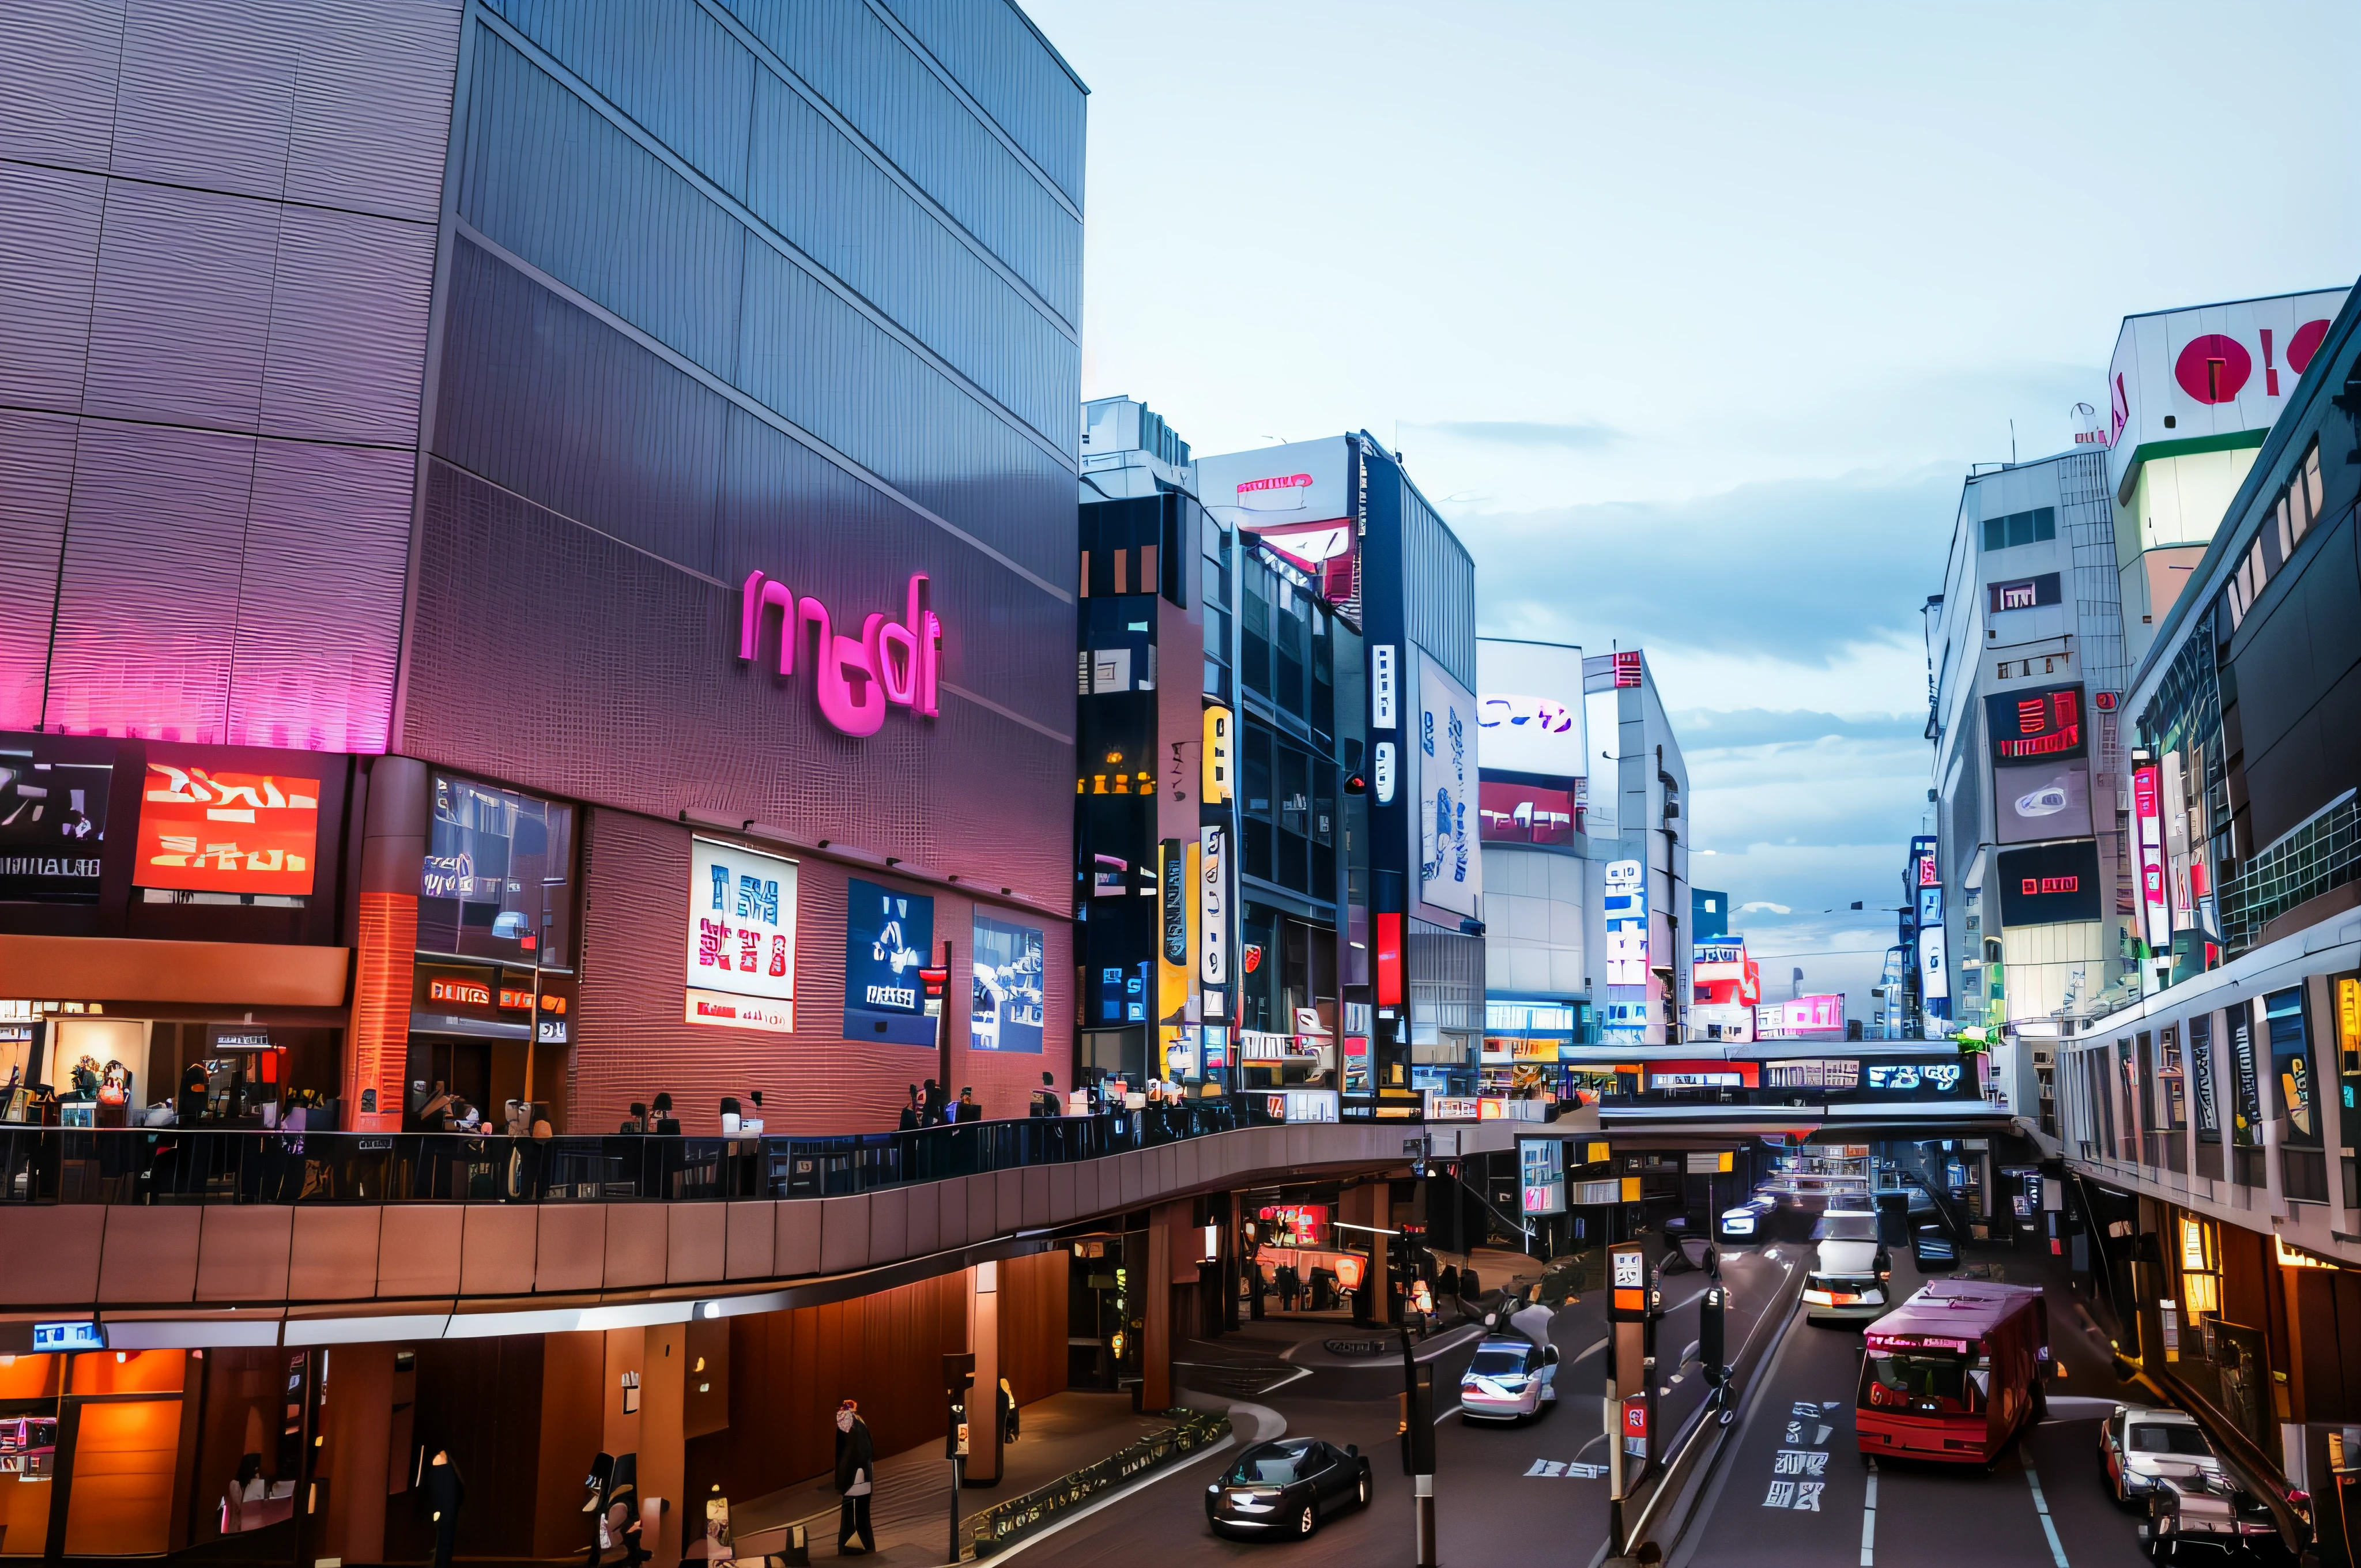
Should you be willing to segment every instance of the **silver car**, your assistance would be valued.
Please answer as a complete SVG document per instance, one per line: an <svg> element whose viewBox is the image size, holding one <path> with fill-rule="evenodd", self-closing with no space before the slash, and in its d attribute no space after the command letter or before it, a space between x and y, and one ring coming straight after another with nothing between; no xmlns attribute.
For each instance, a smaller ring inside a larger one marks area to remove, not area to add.
<svg viewBox="0 0 2361 1568"><path fill-rule="evenodd" d="M2148 1515L2139 1525L2139 1541L2152 1562L2160 1563L2220 1557L2258 1557L2279 1544L2278 1526L2268 1505L2220 1470L2167 1464L2160 1467L2147 1496Z"/></svg>
<svg viewBox="0 0 2361 1568"><path fill-rule="evenodd" d="M2206 1435L2191 1416L2181 1410L2118 1405L2100 1428L2099 1453L2111 1489L2119 1504L2144 1502L2167 1476L2184 1477L2197 1472L2214 1478L2226 1475Z"/></svg>

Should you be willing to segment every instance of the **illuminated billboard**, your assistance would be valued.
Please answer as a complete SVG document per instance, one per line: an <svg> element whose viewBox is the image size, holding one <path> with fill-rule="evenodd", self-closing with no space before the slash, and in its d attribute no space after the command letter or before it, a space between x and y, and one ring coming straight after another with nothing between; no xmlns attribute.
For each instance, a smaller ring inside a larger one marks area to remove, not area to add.
<svg viewBox="0 0 2361 1568"><path fill-rule="evenodd" d="M854 878L848 884L844 1033L847 1038L930 1047L936 1046L936 1019L925 1010L925 989L918 970L931 962L934 899Z"/></svg>
<svg viewBox="0 0 2361 1568"><path fill-rule="evenodd" d="M2091 921L2101 919L2100 869L2096 843L2089 839L2002 851L1996 859L2002 922L2004 927Z"/></svg>
<svg viewBox="0 0 2361 1568"><path fill-rule="evenodd" d="M2009 844L2089 836L2092 830L2089 773L2083 760L2043 760L2036 765L2009 766L1995 772L1994 818L1996 842Z"/></svg>
<svg viewBox="0 0 2361 1568"><path fill-rule="evenodd" d="M968 1044L972 1049L1037 1053L1042 1051L1045 1016L1044 944L1041 929L1001 921L978 913L973 921L971 1027Z"/></svg>
<svg viewBox="0 0 2361 1568"><path fill-rule="evenodd" d="M1764 1003L1755 1009L1757 1039L1800 1038L1843 1038L1846 1033L1845 999L1841 993L1804 995L1783 1003Z"/></svg>
<svg viewBox="0 0 2361 1568"><path fill-rule="evenodd" d="M1479 913L1482 868L1478 850L1477 741L1474 698L1432 656L1418 651L1418 723L1411 739L1415 762L1420 898L1430 904L1470 918Z"/></svg>
<svg viewBox="0 0 2361 1568"><path fill-rule="evenodd" d="M0 899L94 905L99 901L103 849L113 767L107 764L61 762L55 757L56 744L37 736L21 736L0 747Z"/></svg>
<svg viewBox="0 0 2361 1568"><path fill-rule="evenodd" d="M313 777L205 768L183 754L178 762L159 760L152 751L148 762L138 827L134 881L140 887L257 894L307 895L313 891L317 852L320 784Z"/></svg>
<svg viewBox="0 0 2361 1568"><path fill-rule="evenodd" d="M1477 640L1479 763L1486 777L1513 777L1560 784L1587 775L1582 651L1578 647L1501 639Z"/></svg>
<svg viewBox="0 0 2361 1568"><path fill-rule="evenodd" d="M2088 740L2082 688L2079 683L2048 687L2021 689L1991 695L1984 698L1994 768L2020 768L2088 756Z"/></svg>
<svg viewBox="0 0 2361 1568"><path fill-rule="evenodd" d="M786 1033L794 1029L797 864L794 861L699 837L692 840L686 947L686 1023Z"/></svg>

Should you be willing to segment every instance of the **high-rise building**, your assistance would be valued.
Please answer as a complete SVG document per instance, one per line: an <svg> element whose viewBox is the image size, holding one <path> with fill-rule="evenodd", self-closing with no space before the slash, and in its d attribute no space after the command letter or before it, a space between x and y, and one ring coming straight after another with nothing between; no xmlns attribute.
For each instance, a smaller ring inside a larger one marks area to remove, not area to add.
<svg viewBox="0 0 2361 1568"><path fill-rule="evenodd" d="M1634 1045L1678 1044L1686 1037L1686 1010L1692 992L1688 823L1684 815L1688 780L1682 751L1642 651L1631 650L1585 658L1585 699L1591 772L1586 816L1587 850L1599 882L1592 916L1593 953L1604 954L1595 1010L1601 1041Z"/></svg>
<svg viewBox="0 0 2361 1568"><path fill-rule="evenodd" d="M2131 958L2121 796L2124 771L2117 705L2125 677L2113 526L2102 451L2072 450L2022 464L1982 466L1963 483L1942 595L1928 619L1937 828L1934 865L1916 859L1919 888L1934 888L1938 913L1917 934L1922 1004L1930 1018L2010 1027L1994 1058L1995 1082L2023 1102L2016 1041L2037 1043L2044 1054L2071 1019L2089 1015L2129 981Z"/></svg>

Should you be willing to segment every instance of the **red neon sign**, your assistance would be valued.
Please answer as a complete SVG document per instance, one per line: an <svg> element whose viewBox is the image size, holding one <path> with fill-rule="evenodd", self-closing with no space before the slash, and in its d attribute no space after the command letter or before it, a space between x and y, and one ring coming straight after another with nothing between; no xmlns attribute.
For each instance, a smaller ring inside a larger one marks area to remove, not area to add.
<svg viewBox="0 0 2361 1568"><path fill-rule="evenodd" d="M2079 891L2079 876L2058 876L2050 877L2021 879L2021 894L2026 896L2059 894L2071 894Z"/></svg>

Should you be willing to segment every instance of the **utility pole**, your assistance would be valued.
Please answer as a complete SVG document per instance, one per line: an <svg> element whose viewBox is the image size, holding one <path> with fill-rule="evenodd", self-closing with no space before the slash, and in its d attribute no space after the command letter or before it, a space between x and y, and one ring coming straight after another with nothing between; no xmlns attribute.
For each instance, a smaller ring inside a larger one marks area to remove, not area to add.
<svg viewBox="0 0 2361 1568"><path fill-rule="evenodd" d="M1400 1326L1405 1377L1402 1403L1402 1455L1405 1473L1414 1477L1415 1562L1417 1568L1435 1568L1437 1534L1434 1508L1433 1475L1435 1469L1433 1366L1418 1360L1407 1325Z"/></svg>

